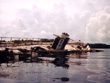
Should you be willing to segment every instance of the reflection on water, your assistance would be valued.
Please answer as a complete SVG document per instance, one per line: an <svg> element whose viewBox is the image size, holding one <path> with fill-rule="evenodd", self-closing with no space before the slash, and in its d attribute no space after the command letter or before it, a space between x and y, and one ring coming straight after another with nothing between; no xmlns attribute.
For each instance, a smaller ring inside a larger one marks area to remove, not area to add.
<svg viewBox="0 0 110 83"><path fill-rule="evenodd" d="M110 59L109 48L107 51L107 49L103 51L105 52L95 52L91 53L75 54L64 55L64 57L61 57L60 55L56 57L37 57L37 60L39 61L29 63L21 61L18 61L14 63L8 63L8 65L7 67L7 63L2 63L0 67L0 83L65 83L63 82L70 83L110 83Z"/></svg>
<svg viewBox="0 0 110 83"><path fill-rule="evenodd" d="M110 50L105 50L105 52L93 53L90 54L89 56L90 56L88 60L88 65L87 63L86 69L91 72L94 72L96 74L92 74L87 77L87 80L92 82L103 83L109 83L110 81L110 69L109 71L110 67L110 54L108 53Z"/></svg>

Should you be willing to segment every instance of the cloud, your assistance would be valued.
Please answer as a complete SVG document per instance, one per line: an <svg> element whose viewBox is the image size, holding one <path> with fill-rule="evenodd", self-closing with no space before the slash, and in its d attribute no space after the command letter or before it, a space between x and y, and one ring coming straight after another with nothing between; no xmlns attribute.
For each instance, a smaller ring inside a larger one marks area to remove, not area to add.
<svg viewBox="0 0 110 83"><path fill-rule="evenodd" d="M74 1L72 1L71 6L67 4L71 2L70 1L68 2L61 1L58 1L54 2L50 2L52 3L49 7L51 6L52 7L51 10L47 8L45 8L45 5L49 5L47 3L43 5L33 4L33 5L31 4L32 7L22 6L23 4L20 2L17 2L18 3L16 6L14 1L14 7L11 2L6 3L8 4L3 5L4 9L4 11L1 16L2 18L0 22L0 27L2 30L0 35L3 36L26 36L40 37L44 36L40 33L43 31L47 32L45 33L50 33L61 34L63 32L68 32L70 34L76 33L74 35L76 34L76 35L78 39L79 32L77 36L77 30L78 31L83 32L77 29L80 29L78 20L80 20L79 16L74 12L77 12L76 8L77 5L75 5ZM13 17L11 17L6 13L10 12L8 10L8 5L11 10L10 11L11 13L9 14ZM47 35L44 37L49 37L53 35ZM18 4L20 3L21 5L21 7L18 7ZM76 2L75 0L76 4L77 4L78 4L77 0ZM15 12L15 8L17 8L16 10L16 14ZM72 15L74 15L75 13L76 17ZM15 19L10 19L13 18L16 17ZM72 8L72 11L69 9ZM33 3L33 0L32 2L29 3ZM40 4L42 3L37 2ZM7 7L4 6L7 5ZM75 7L71 7L74 6L76 6ZM81 24L82 22L79 24ZM26 34L27 32L27 36ZM25 8L22 8L23 7ZM67 13L68 12L70 13ZM8 17L10 18L7 18ZM23 31L24 30L26 31Z"/></svg>
<svg viewBox="0 0 110 83"><path fill-rule="evenodd" d="M90 17L89 21L86 28L86 36L88 41L91 42L96 42L94 43L98 42L105 43L110 43L110 7L108 6L107 5L104 9L96 13L94 16Z"/></svg>
<svg viewBox="0 0 110 83"><path fill-rule="evenodd" d="M61 34L61 33L69 30L69 27L68 27L70 23L69 22L68 16L66 15L64 10L63 9L63 5L62 7L58 9L59 8L55 8L53 12L49 12L43 9L39 9L38 7L34 5L32 9L19 9L17 15L16 21L11 24L11 29L16 29L17 33L18 32L20 33L15 35L18 36L16 35L20 36L18 35L22 36L26 36L26 35L21 33L23 33L23 30L27 31L27 33L31 34L30 36L37 37L48 37L46 38L53 36L51 35L55 33L57 34ZM44 36L44 32L43 34L42 31L49 34ZM15 32L10 32L13 33Z"/></svg>
<svg viewBox="0 0 110 83"><path fill-rule="evenodd" d="M109 25L109 11L110 13L109 4L110 6L109 1L101 0L58 0L45 0L47 1L41 0L26 0L28 1L22 0L16 0L18 1L13 0L9 2L6 3L6 0L0 3L0 36L9 36L22 37L26 37L45 38L43 37L50 38L54 38L53 34L57 34L59 35L63 32L67 32L73 40L77 40L75 41L81 40L85 42L108 42L109 40L109 33L110 33L108 29Z"/></svg>

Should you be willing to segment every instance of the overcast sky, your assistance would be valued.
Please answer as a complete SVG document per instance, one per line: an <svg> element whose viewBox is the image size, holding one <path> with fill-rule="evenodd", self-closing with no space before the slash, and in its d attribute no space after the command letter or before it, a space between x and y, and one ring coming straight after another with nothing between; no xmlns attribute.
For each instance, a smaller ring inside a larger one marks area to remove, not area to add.
<svg viewBox="0 0 110 83"><path fill-rule="evenodd" d="M69 37L76 41L80 40L84 42L95 43L105 43L110 44L110 0L0 0L0 36L24 37L47 38L54 38L53 34L58 34L59 36L62 32L66 32L71 36Z"/></svg>

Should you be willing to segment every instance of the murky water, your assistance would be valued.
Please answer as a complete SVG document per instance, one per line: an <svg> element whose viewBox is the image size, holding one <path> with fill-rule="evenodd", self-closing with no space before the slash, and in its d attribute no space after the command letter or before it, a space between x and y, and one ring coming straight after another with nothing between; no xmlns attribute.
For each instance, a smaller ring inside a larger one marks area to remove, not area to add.
<svg viewBox="0 0 110 83"><path fill-rule="evenodd" d="M105 52L94 52L90 53L76 54L71 54L66 57L63 58L59 57L55 58L51 58L41 57L42 61L30 63L18 62L11 64L11 63L7 65L6 63L1 64L0 69L0 83L110 83L110 49L107 49L103 51Z"/></svg>

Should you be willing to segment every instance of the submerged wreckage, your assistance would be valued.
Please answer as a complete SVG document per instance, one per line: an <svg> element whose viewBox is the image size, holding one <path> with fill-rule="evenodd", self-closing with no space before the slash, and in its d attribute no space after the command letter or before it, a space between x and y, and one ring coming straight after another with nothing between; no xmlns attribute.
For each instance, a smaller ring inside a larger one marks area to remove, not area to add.
<svg viewBox="0 0 110 83"><path fill-rule="evenodd" d="M47 53L45 54L56 53L66 53L68 50L65 49L65 47L67 44L69 40L69 35L66 33L62 33L62 35L61 36L55 35L56 37L52 45L49 45L41 46L33 48L34 50L35 51L39 54L44 54Z"/></svg>
<svg viewBox="0 0 110 83"><path fill-rule="evenodd" d="M96 52L101 51L103 50L95 49L91 49L89 45L81 42L69 42L69 40L72 40L68 37L70 36L66 33L62 33L62 35L58 36L59 35L55 35L56 37L52 45L48 45L35 47L32 49L38 53L57 53L58 52L63 53L67 52L65 53L71 53L69 52L73 53L88 52Z"/></svg>
<svg viewBox="0 0 110 83"><path fill-rule="evenodd" d="M72 39L70 39L68 34L66 33L62 33L62 35L58 36L60 35L55 35L56 37L53 43L51 44L43 45L39 45L29 46L27 47L31 49L24 48L20 47L22 48L12 47L6 47L5 50L0 50L0 63L5 62L7 62L9 60L14 60L16 55L19 55L19 60L22 59L20 60L25 60L29 58L30 56L31 60L34 58L36 57L34 56L40 57L44 56L44 57L48 55L48 57L55 57L60 55L61 56L65 55L69 53L75 53L90 52L98 52L103 50L93 49L91 49L88 44L85 44L81 42L68 42Z"/></svg>

